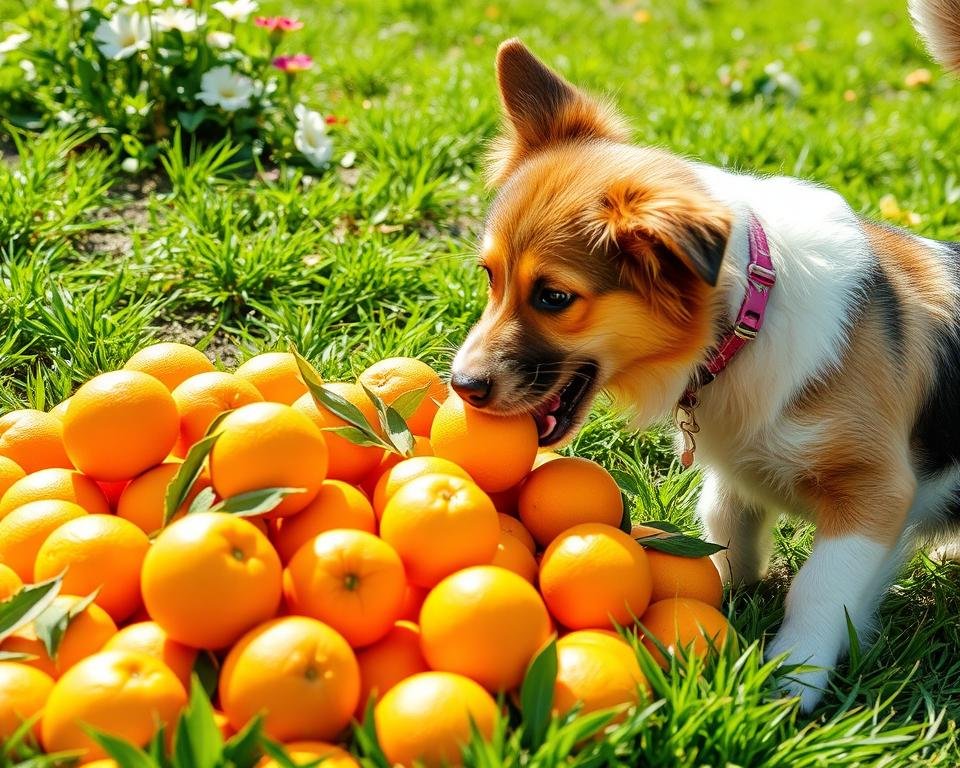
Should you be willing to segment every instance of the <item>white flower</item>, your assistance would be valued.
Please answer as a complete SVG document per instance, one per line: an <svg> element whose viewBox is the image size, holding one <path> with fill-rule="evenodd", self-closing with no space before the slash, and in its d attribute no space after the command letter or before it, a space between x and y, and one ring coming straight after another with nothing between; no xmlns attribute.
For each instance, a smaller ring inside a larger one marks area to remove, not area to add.
<svg viewBox="0 0 960 768"><path fill-rule="evenodd" d="M129 15L119 11L109 20L102 20L94 32L94 38L102 54L110 59L119 60L128 58L139 50L143 50L149 47L151 32L148 18L135 13Z"/></svg>
<svg viewBox="0 0 960 768"><path fill-rule="evenodd" d="M121 162L121 167L125 172L130 173L135 173L139 168L139 163L137 159L132 157L127 157Z"/></svg>
<svg viewBox="0 0 960 768"><path fill-rule="evenodd" d="M295 108L294 113L297 119L297 126L294 136L294 142L296 147L314 167L323 167L331 159L333 152L333 143L326 130L326 124L322 115L318 112L309 110L302 104Z"/></svg>
<svg viewBox="0 0 960 768"><path fill-rule="evenodd" d="M0 42L0 54L6 54L18 49L21 45L31 37L31 36L28 32L11 34Z"/></svg>
<svg viewBox="0 0 960 768"><path fill-rule="evenodd" d="M235 111L239 109L249 107L251 96L255 94L256 86L250 78L235 73L227 66L218 66L204 73L201 79L201 89L195 96L209 106L218 106L227 111Z"/></svg>
<svg viewBox="0 0 960 768"><path fill-rule="evenodd" d="M259 8L258 3L253 0L221 0L215 3L211 6L226 18L231 21L238 22L246 22L251 14Z"/></svg>
<svg viewBox="0 0 960 768"><path fill-rule="evenodd" d="M55 7L60 10L76 12L88 9L91 5L91 0L55 0Z"/></svg>
<svg viewBox="0 0 960 768"><path fill-rule="evenodd" d="M207 34L206 39L207 44L214 48L223 49L227 49L231 47L235 40L235 36L227 32L217 31L212 31Z"/></svg>
<svg viewBox="0 0 960 768"><path fill-rule="evenodd" d="M24 74L24 78L29 82L35 81L36 77L36 68L32 61L23 58L19 63L19 65Z"/></svg>
<svg viewBox="0 0 960 768"><path fill-rule="evenodd" d="M183 33L191 33L206 22L205 16L197 14L194 10L186 9L165 8L161 11L153 14L153 22L158 29L166 31L171 30L177 30Z"/></svg>

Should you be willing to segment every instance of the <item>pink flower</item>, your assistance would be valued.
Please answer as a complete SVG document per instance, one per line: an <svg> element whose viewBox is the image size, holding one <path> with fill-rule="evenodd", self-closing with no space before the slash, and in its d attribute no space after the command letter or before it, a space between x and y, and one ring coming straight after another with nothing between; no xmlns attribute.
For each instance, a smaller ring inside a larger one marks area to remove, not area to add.
<svg viewBox="0 0 960 768"><path fill-rule="evenodd" d="M271 32L286 32L298 30L303 27L303 22L289 17L278 16L276 17L256 17L254 22L256 26L263 28Z"/></svg>
<svg viewBox="0 0 960 768"><path fill-rule="evenodd" d="M313 64L313 60L309 55L303 54L297 54L293 55L286 55L275 58L272 63L277 68L289 74L305 71L311 68Z"/></svg>

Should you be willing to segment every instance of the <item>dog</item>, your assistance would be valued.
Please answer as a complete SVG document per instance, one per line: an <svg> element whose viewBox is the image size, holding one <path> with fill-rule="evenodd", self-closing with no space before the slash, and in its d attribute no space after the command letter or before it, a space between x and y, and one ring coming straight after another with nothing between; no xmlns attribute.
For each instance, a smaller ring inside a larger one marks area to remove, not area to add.
<svg viewBox="0 0 960 768"><path fill-rule="evenodd" d="M784 622L765 652L801 666L783 684L807 713L817 705L835 665L848 648L847 615L861 637L868 637L879 600L896 573L923 540L960 534L960 244L935 241L862 218L835 192L798 179L740 174L629 143L624 120L608 102L593 98L569 84L514 38L500 45L495 62L506 127L488 154L488 178L497 191L484 225L478 262L489 278L488 303L453 360L451 386L466 402L492 413L534 415L543 447L560 445L579 429L596 394L603 389L639 426L674 414L685 465L694 459L705 475L697 511L709 540L729 547L714 559L724 578L736 584L756 582L766 571L777 513L786 510L816 523L814 549L788 589ZM960 70L960 1L910 0L910 14L933 56L950 69Z"/></svg>

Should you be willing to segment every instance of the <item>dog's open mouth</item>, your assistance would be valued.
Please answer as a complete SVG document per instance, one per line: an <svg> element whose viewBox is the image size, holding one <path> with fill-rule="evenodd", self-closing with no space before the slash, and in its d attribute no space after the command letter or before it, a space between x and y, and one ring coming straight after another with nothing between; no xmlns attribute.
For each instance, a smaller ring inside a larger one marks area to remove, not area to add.
<svg viewBox="0 0 960 768"><path fill-rule="evenodd" d="M550 446L562 440L574 425L578 423L583 406L589 402L588 396L594 389L598 371L597 365L589 362L576 369L558 391L537 408L533 413L539 432L539 446Z"/></svg>

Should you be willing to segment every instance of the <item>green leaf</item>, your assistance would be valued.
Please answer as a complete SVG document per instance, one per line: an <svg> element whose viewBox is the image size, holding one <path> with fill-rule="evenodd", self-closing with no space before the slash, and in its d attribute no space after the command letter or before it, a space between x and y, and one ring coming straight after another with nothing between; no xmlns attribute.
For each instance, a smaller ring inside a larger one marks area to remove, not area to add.
<svg viewBox="0 0 960 768"><path fill-rule="evenodd" d="M665 520L658 520L654 521L646 521L640 524L645 526L655 528L669 533L682 534L682 529L673 523Z"/></svg>
<svg viewBox="0 0 960 768"><path fill-rule="evenodd" d="M251 491L222 500L212 507L209 511L216 512L224 512L242 517L256 516L272 511L289 495L306 492L306 488L286 487L276 487Z"/></svg>
<svg viewBox="0 0 960 768"><path fill-rule="evenodd" d="M710 555L728 549L724 546L704 541L698 538L681 534L666 537L656 536L641 537L636 540L646 547L670 554L696 558Z"/></svg>
<svg viewBox="0 0 960 768"><path fill-rule="evenodd" d="M258 715L253 718L239 731L224 743L223 758L224 762L236 766L251 766L255 764L261 753L261 744L263 737L263 720L262 715Z"/></svg>
<svg viewBox="0 0 960 768"><path fill-rule="evenodd" d="M107 752L108 756L114 759L121 768L159 768L158 764L153 760L139 747L125 740L97 730L81 725L84 730Z"/></svg>
<svg viewBox="0 0 960 768"><path fill-rule="evenodd" d="M372 439L368 437L366 433L352 426L342 426L338 427L325 427L322 431L334 433L357 445L366 447L370 446L384 448L386 447L381 439Z"/></svg>
<svg viewBox="0 0 960 768"><path fill-rule="evenodd" d="M212 487L206 487L199 492L190 505L187 514L192 514L209 511L213 506L216 494Z"/></svg>
<svg viewBox="0 0 960 768"><path fill-rule="evenodd" d="M194 133L207 116L207 110L202 107L194 111L178 111L177 116L181 126L189 133Z"/></svg>
<svg viewBox="0 0 960 768"><path fill-rule="evenodd" d="M193 674L198 677L208 697L213 697L217 691L219 672L220 667L217 658L211 651L204 650L198 653L192 670Z"/></svg>
<svg viewBox="0 0 960 768"><path fill-rule="evenodd" d="M366 757L365 765L369 764L379 768L391 768L391 764L384 755L379 743L374 720L375 696L371 694L365 706L364 715L360 723L354 727L354 736L357 744L362 752Z"/></svg>
<svg viewBox="0 0 960 768"><path fill-rule="evenodd" d="M191 690L190 701L178 720L174 744L174 754L175 764L195 768L215 768L220 762L224 744L205 690L198 676L194 674L191 679Z"/></svg>
<svg viewBox="0 0 960 768"><path fill-rule="evenodd" d="M608 471L615 480L620 489L625 493L631 496L637 496L640 492L639 484L635 476L631 473L617 469L612 469Z"/></svg>
<svg viewBox="0 0 960 768"><path fill-rule="evenodd" d="M622 490L620 496L621 496L622 512L619 527L622 531L629 534L632 530L632 518L630 512L630 506L628 500Z"/></svg>
<svg viewBox="0 0 960 768"><path fill-rule="evenodd" d="M187 455L167 487L164 500L164 512L163 527L167 526L185 501L202 471L204 462L219 437L219 433L210 433L192 446ZM212 431L219 422L219 416L208 432Z"/></svg>
<svg viewBox="0 0 960 768"><path fill-rule="evenodd" d="M412 456L415 445L415 440L413 435L402 416L392 407L387 407L386 418L387 423L385 429L389 441L403 457L408 457Z"/></svg>
<svg viewBox="0 0 960 768"><path fill-rule="evenodd" d="M409 419L424 400L429 389L429 385L426 385L421 388L405 392L396 397L390 405L404 420Z"/></svg>
<svg viewBox="0 0 960 768"><path fill-rule="evenodd" d="M26 661L38 658L36 655L23 652L18 652L4 651L0 650L0 662L9 661Z"/></svg>
<svg viewBox="0 0 960 768"><path fill-rule="evenodd" d="M64 635L69 626L95 599L100 590L99 586L96 590L72 605L51 605L34 620L34 629L38 637L43 643L49 657L55 661Z"/></svg>
<svg viewBox="0 0 960 768"><path fill-rule="evenodd" d="M548 643L541 649L529 664L520 690L521 707L524 723L524 740L529 749L535 750L542 744L552 715L554 686L556 682L558 663L556 643L556 636L552 636Z"/></svg>
<svg viewBox="0 0 960 768"><path fill-rule="evenodd" d="M31 585L24 586L20 591L0 604L0 642L21 627L32 621L38 616L49 606L60 591L62 580L62 574L51 579Z"/></svg>
<svg viewBox="0 0 960 768"><path fill-rule="evenodd" d="M341 396L325 387L319 374L313 366L291 345L290 350L296 360L302 377L316 403L347 423L347 427L326 428L325 431L333 432L356 444L364 446L373 446L393 450L392 446L381 437L358 408ZM376 404L378 399L368 391L368 396Z"/></svg>

